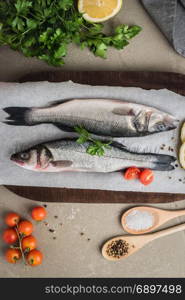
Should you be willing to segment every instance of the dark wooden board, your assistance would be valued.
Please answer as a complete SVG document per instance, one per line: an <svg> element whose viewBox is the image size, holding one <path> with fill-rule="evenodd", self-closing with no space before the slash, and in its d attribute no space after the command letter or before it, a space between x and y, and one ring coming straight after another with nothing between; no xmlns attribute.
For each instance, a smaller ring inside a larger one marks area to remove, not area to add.
<svg viewBox="0 0 185 300"><path fill-rule="evenodd" d="M141 87L147 89L156 89L167 88L179 94L185 95L185 75L173 73L159 72L132 72L102 71L86 71L82 72L74 71L67 71L63 72L60 71L56 72L45 72L33 74L29 74L20 80L20 82L33 81L40 81L47 80L53 82L60 82L70 80L79 83L95 85L124 86L132 86ZM5 186L11 191L19 195L33 200L45 202L64 202L87 203L154 203L171 202L185 199L185 194L154 193L128 192L107 191L97 190L74 189L60 188L30 187L14 186Z"/></svg>

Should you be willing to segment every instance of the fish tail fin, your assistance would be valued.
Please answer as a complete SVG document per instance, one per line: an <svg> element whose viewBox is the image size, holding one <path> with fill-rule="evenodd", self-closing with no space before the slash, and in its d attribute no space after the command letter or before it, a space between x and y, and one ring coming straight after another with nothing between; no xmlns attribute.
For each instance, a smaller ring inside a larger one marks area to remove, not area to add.
<svg viewBox="0 0 185 300"><path fill-rule="evenodd" d="M163 154L155 154L158 163L169 164L177 160L176 159L174 156Z"/></svg>
<svg viewBox="0 0 185 300"><path fill-rule="evenodd" d="M9 114L9 116L5 119L8 120L3 122L9 125L21 126L21 125L25 126L29 126L29 125L26 120L26 115L30 110L30 108L26 107L6 107L2 110Z"/></svg>
<svg viewBox="0 0 185 300"><path fill-rule="evenodd" d="M170 155L158 154L157 156L156 154L156 159L158 159L154 162L154 166L153 169L156 170L163 171L167 171L174 170L175 168L172 164L172 163L177 160L176 159L175 157Z"/></svg>
<svg viewBox="0 0 185 300"><path fill-rule="evenodd" d="M156 163L152 169L158 171L170 171L175 169L175 168L173 165L169 164L158 164Z"/></svg>

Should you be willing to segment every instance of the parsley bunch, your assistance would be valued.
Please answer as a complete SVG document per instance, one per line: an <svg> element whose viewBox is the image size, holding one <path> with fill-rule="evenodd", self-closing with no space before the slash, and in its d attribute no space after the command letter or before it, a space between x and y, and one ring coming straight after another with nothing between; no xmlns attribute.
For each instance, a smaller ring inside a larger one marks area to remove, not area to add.
<svg viewBox="0 0 185 300"><path fill-rule="evenodd" d="M110 145L112 142L113 141L105 142L92 138L91 134L84 128L81 126L75 126L74 128L76 132L80 135L76 142L80 144L83 144L89 141L91 144L87 147L86 152L91 155L95 155L102 156L105 154L105 149L111 149Z"/></svg>
<svg viewBox="0 0 185 300"><path fill-rule="evenodd" d="M90 23L86 21L76 8L74 0L0 0L0 45L9 45L12 49L20 51L27 57L36 57L47 62L49 64L55 66L60 66L64 64L64 58L67 53L67 48L70 43L74 43L78 45L83 49L86 47L96 55L106 59L107 48L111 46L117 49L122 49L130 43L128 41L141 31L141 27L137 26L133 26L121 25L115 28L113 35L107 35L102 32L103 28L103 24Z"/></svg>

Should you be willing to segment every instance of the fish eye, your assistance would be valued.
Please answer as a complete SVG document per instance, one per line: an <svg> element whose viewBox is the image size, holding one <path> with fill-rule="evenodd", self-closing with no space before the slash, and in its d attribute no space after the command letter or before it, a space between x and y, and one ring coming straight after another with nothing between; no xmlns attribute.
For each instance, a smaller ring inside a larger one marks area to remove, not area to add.
<svg viewBox="0 0 185 300"><path fill-rule="evenodd" d="M28 160L30 157L29 153L28 152L24 152L20 154L20 159L24 160Z"/></svg>
<svg viewBox="0 0 185 300"><path fill-rule="evenodd" d="M166 128L165 124L161 123L158 123L157 125L157 129L160 130L165 130Z"/></svg>

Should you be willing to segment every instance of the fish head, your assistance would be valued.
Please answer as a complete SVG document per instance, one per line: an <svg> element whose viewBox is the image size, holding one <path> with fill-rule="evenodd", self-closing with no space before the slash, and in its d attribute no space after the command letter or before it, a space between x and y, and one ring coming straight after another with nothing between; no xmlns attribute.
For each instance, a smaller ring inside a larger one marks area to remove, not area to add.
<svg viewBox="0 0 185 300"><path fill-rule="evenodd" d="M32 149L25 151L16 153L11 156L11 160L16 164L24 168L29 169L35 169L37 165L38 161L38 153L37 149Z"/></svg>
<svg viewBox="0 0 185 300"><path fill-rule="evenodd" d="M171 115L165 113L157 112L152 112L149 118L148 125L148 130L150 133L154 133L166 131L172 130L176 128L177 126L178 121Z"/></svg>
<svg viewBox="0 0 185 300"><path fill-rule="evenodd" d="M51 159L51 156L48 150L47 150L43 147L36 147L25 151L16 153L12 155L10 159L17 165L26 169L32 170L35 171L40 171L46 169Z"/></svg>

